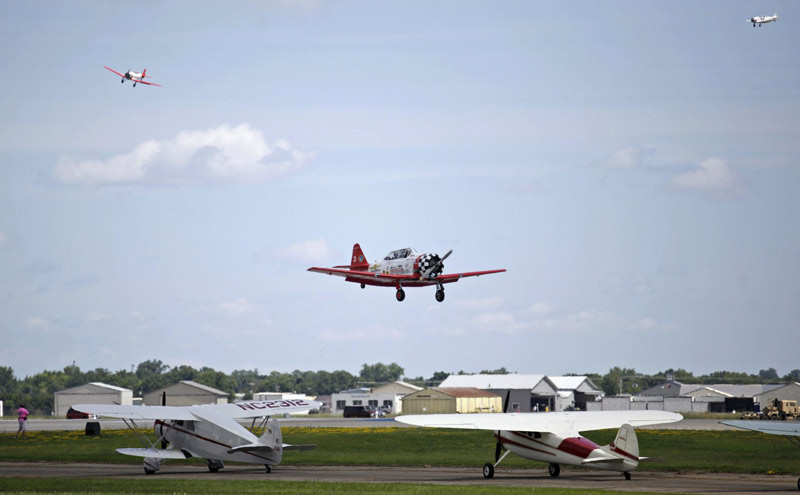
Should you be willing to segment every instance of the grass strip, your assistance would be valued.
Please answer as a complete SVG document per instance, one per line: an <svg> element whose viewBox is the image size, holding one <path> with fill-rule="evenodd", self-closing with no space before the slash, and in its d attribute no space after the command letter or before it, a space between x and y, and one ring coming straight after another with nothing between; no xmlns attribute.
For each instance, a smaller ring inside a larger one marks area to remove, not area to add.
<svg viewBox="0 0 800 495"><path fill-rule="evenodd" d="M646 492L633 492L533 487L477 486L389 483L353 483L229 480L179 480L133 479L116 480L102 479L52 479L30 478L0 478L0 493L52 494L56 495L77 494L190 494L194 493L247 495L267 492L271 495L295 494L300 495L345 494L382 494L389 493L401 495L510 495L535 493L541 495L584 495L589 494L612 495L623 494L630 495L650 493Z"/></svg>

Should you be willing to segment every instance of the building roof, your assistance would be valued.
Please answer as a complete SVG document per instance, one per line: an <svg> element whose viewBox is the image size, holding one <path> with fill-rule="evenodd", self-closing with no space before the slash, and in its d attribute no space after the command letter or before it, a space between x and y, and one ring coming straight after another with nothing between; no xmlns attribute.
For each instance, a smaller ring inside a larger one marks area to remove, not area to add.
<svg viewBox="0 0 800 495"><path fill-rule="evenodd" d="M214 388L209 386L205 385L189 380L184 380L179 382L181 383L210 393L227 397L229 393Z"/></svg>
<svg viewBox="0 0 800 495"><path fill-rule="evenodd" d="M450 375L440 384L440 388L465 387L473 387L481 389L524 389L531 390L544 380L550 381L544 374L476 374L474 375ZM555 384L552 388L556 389Z"/></svg>
<svg viewBox="0 0 800 495"><path fill-rule="evenodd" d="M100 382L90 382L90 383L73 387L63 390L56 392L57 393L62 393L86 387L86 386L90 385L106 389L110 391L119 392L133 392L129 389L120 387L107 384Z"/></svg>
<svg viewBox="0 0 800 495"><path fill-rule="evenodd" d="M432 389L450 396L458 398L467 398L472 397L476 398L483 397L499 397L497 394L476 388L472 387L435 387Z"/></svg>
<svg viewBox="0 0 800 495"><path fill-rule="evenodd" d="M595 393L599 394L603 392L586 376L547 376L556 386L559 391L578 391L586 393Z"/></svg>
<svg viewBox="0 0 800 495"><path fill-rule="evenodd" d="M752 384L742 385L720 384L686 384L676 381L666 382L643 391L638 395L661 396L685 396L704 388L722 394L723 396L744 398L749 397L754 397L768 391L784 386L784 384Z"/></svg>

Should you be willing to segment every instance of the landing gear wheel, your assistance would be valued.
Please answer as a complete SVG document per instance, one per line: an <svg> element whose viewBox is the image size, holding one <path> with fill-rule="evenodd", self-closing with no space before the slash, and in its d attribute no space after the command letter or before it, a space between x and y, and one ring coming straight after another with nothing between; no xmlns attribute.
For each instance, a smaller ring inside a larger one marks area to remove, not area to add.
<svg viewBox="0 0 800 495"><path fill-rule="evenodd" d="M551 463L548 468L548 472L551 477L558 477L560 474L560 468L559 464Z"/></svg>
<svg viewBox="0 0 800 495"><path fill-rule="evenodd" d="M151 470L151 469L144 468L144 473L145 471L146 475L153 475L155 472L155 470Z"/></svg>
<svg viewBox="0 0 800 495"><path fill-rule="evenodd" d="M798 485L798 490L800 490L800 478L798 478L797 487Z"/></svg>
<svg viewBox="0 0 800 495"><path fill-rule="evenodd" d="M269 465L265 465L265 471L267 474L271 473L271 467Z"/></svg>
<svg viewBox="0 0 800 495"><path fill-rule="evenodd" d="M396 294L396 298L398 302L402 302L405 298L405 293L403 289L401 288L397 290Z"/></svg>
<svg viewBox="0 0 800 495"><path fill-rule="evenodd" d="M221 468L217 467L208 466L209 471L212 473L217 473L220 469Z"/></svg>
<svg viewBox="0 0 800 495"><path fill-rule="evenodd" d="M628 481L631 479L631 475L630 472L624 472L623 475L624 473L625 480L629 480Z"/></svg>
<svg viewBox="0 0 800 495"><path fill-rule="evenodd" d="M435 297L438 302L440 302L444 301L445 297L445 294L443 289L438 289L435 294Z"/></svg>
<svg viewBox="0 0 800 495"><path fill-rule="evenodd" d="M494 472L494 466L490 463L486 463L483 468L483 474L484 478L490 479L493 478Z"/></svg>
<svg viewBox="0 0 800 495"><path fill-rule="evenodd" d="M362 289L365 289L365 284L363 283L361 283L360 286Z"/></svg>

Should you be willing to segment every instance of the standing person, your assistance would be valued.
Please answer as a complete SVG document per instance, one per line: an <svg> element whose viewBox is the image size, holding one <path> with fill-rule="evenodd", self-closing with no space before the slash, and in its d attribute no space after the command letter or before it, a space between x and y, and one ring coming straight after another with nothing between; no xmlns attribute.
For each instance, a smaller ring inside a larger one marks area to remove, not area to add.
<svg viewBox="0 0 800 495"><path fill-rule="evenodd" d="M27 428L27 419L29 412L22 403L18 410L18 421L19 425L18 430L16 437L19 437L20 431L24 439Z"/></svg>

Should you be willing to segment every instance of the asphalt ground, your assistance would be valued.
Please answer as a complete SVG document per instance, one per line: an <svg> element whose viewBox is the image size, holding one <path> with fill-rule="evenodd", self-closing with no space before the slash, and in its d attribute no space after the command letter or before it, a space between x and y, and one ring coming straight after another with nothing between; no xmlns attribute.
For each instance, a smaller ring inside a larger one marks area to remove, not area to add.
<svg viewBox="0 0 800 495"><path fill-rule="evenodd" d="M409 427L390 418L382 419L328 418L279 418L282 427L336 427L343 428L366 427ZM685 419L679 422L674 423L637 428L639 430L653 429L686 430L718 430L737 429L720 423L714 419ZM84 430L87 420L47 419L33 419L28 422L28 431L67 431ZM90 420L91 421L99 421L102 429L108 430L125 429L125 424L122 420L114 419ZM0 420L0 433L15 433L19 427L16 419L11 420ZM144 422L138 421L139 426L143 428L150 428L152 422ZM242 421L241 424L249 426L252 421Z"/></svg>
<svg viewBox="0 0 800 495"><path fill-rule="evenodd" d="M416 468L401 467L275 466L268 475L261 466L229 465L217 473L209 473L205 467L174 462L162 464L162 469L151 478L160 479L261 480L379 483L419 483L453 485L547 487L652 492L712 494L797 494L797 478L793 476L738 474L683 474L640 471L632 472L632 480L626 481L621 474L600 471L564 470L559 478L551 478L544 469L508 469L498 468L493 479L483 479L480 465L473 468L442 468L438 467ZM128 479L146 477L141 466L114 464L0 462L0 477L20 477Z"/></svg>

